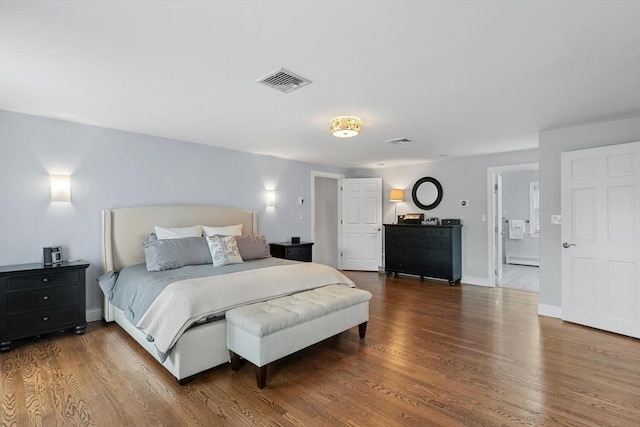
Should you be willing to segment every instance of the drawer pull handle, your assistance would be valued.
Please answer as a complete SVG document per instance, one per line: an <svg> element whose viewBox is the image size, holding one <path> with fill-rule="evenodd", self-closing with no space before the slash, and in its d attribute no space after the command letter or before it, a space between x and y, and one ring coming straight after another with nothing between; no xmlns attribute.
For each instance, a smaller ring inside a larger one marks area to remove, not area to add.
<svg viewBox="0 0 640 427"><path fill-rule="evenodd" d="M49 298L48 294L47 296L46 294L44 297L43 295L43 300L48 300Z"/></svg>
<svg viewBox="0 0 640 427"><path fill-rule="evenodd" d="M46 276L44 279L43 277L43 282L48 282L49 280Z"/></svg>
<svg viewBox="0 0 640 427"><path fill-rule="evenodd" d="M43 321L48 321L49 319L48 315L47 317L46 315L44 318L43 316Z"/></svg>

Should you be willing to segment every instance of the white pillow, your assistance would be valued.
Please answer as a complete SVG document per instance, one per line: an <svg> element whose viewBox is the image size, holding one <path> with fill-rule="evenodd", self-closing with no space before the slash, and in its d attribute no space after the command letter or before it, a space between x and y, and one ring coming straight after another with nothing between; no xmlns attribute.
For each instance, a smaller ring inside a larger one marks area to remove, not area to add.
<svg viewBox="0 0 640 427"><path fill-rule="evenodd" d="M194 226L178 228L174 228L155 226L154 228L157 239L174 239L188 237L202 237L202 228L199 224Z"/></svg>
<svg viewBox="0 0 640 427"><path fill-rule="evenodd" d="M202 226L205 236L222 235L227 236L231 236L242 235L243 224L238 224L230 226L222 227L218 227Z"/></svg>
<svg viewBox="0 0 640 427"><path fill-rule="evenodd" d="M235 236L227 236L215 235L206 237L211 255L213 266L217 267L229 264L243 263L243 260L239 252Z"/></svg>

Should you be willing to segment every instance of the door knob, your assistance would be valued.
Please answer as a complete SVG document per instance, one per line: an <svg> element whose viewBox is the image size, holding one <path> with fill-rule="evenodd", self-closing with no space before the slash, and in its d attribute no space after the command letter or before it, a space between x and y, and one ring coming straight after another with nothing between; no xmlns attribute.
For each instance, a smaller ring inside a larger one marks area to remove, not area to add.
<svg viewBox="0 0 640 427"><path fill-rule="evenodd" d="M576 246L576 244L565 242L564 241L562 245L564 249L565 248L568 248L572 246Z"/></svg>

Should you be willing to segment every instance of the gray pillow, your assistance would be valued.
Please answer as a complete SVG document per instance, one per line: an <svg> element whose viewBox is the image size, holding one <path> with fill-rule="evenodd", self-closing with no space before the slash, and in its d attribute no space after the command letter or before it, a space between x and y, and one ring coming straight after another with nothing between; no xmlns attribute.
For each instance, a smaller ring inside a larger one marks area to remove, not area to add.
<svg viewBox="0 0 640 427"><path fill-rule="evenodd" d="M212 260L208 245L205 238L201 237L185 237L187 238L150 240L143 243L146 265L148 271L161 271L179 268L188 265L212 264Z"/></svg>
<svg viewBox="0 0 640 427"><path fill-rule="evenodd" d="M243 260L247 260L270 257L270 252L266 242L265 236L243 235L241 236L235 236L239 252Z"/></svg>

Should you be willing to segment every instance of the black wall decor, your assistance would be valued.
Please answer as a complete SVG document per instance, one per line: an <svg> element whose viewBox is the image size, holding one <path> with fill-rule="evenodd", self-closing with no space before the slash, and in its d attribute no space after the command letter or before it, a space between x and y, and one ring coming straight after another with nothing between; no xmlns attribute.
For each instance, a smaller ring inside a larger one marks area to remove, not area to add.
<svg viewBox="0 0 640 427"><path fill-rule="evenodd" d="M443 196L443 190L442 186L438 180L432 177L423 177L414 184L412 191L412 198L415 205L424 210L429 210L433 209L439 205Z"/></svg>

